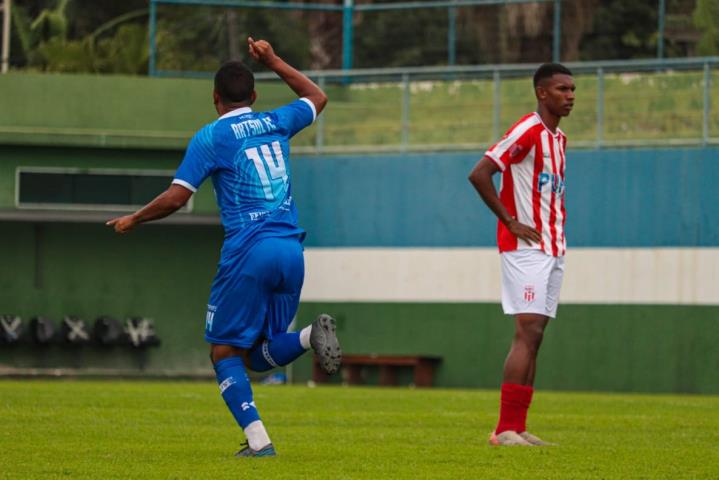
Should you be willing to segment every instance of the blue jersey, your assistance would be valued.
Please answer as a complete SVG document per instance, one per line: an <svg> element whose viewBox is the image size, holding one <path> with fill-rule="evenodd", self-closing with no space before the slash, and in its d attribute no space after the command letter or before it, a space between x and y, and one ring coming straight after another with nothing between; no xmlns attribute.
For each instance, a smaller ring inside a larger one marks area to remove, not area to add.
<svg viewBox="0 0 719 480"><path fill-rule="evenodd" d="M297 211L291 195L291 173L289 161L289 139L314 121L316 112L313 102L303 98L279 108L268 112L254 112L248 107L237 109L226 114L198 131L190 142L183 161L177 171L173 183L179 184L194 192L207 177L211 176L225 234L223 253L249 248L256 239L267 237L304 236L304 232L297 224Z"/></svg>

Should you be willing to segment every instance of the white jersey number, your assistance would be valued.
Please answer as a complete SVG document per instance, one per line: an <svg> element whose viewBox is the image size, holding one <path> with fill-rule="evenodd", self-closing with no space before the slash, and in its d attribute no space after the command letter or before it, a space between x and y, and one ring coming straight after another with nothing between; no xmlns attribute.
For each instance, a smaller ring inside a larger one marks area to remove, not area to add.
<svg viewBox="0 0 719 480"><path fill-rule="evenodd" d="M275 200L272 187L271 180L282 179L286 185L288 178L286 172L285 162L283 156L281 146L279 141L275 141L270 144L262 144L259 148L255 147L245 150L246 156L253 161L263 188L266 199L271 201Z"/></svg>

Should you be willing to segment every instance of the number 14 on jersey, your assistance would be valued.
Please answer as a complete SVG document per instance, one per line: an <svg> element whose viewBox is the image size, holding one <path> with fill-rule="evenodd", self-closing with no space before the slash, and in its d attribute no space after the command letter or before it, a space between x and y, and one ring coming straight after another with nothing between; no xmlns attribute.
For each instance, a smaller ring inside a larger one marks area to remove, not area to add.
<svg viewBox="0 0 719 480"><path fill-rule="evenodd" d="M259 147L250 148L245 150L246 155L253 163L257 171L266 199L270 201L275 201L271 180L282 179L284 185L286 185L288 180L285 163L280 143L279 141L275 141L270 144L264 144Z"/></svg>

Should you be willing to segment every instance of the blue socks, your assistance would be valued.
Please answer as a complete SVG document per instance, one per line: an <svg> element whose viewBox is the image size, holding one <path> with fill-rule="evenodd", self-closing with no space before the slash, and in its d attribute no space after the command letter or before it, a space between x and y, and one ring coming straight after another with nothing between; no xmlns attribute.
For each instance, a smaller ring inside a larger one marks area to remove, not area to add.
<svg viewBox="0 0 719 480"><path fill-rule="evenodd" d="M254 371L259 372L263 372L271 369L289 364L307 351L302 345L300 341L300 332L292 332L277 335L270 341L264 340L252 350L249 352L250 364L250 368Z"/></svg>
<svg viewBox="0 0 719 480"><path fill-rule="evenodd" d="M260 420L259 414L255 405L249 379L246 372L242 359L237 356L221 360L214 365L217 381L219 385L221 394L229 409L239 425L244 429L253 422Z"/></svg>
<svg viewBox="0 0 719 480"><path fill-rule="evenodd" d="M217 380L222 397L239 425L244 429L253 422L261 420L253 399L253 395L249 379L241 357L235 356L221 360L214 364ZM287 365L307 351L300 340L300 332L278 334L270 341L265 340L249 352L250 367L253 371L262 372L277 367Z"/></svg>

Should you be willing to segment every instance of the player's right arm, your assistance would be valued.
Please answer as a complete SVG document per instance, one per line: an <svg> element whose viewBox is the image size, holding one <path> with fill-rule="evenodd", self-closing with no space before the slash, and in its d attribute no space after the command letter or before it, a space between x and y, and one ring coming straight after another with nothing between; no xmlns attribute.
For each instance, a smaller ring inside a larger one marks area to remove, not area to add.
<svg viewBox="0 0 719 480"><path fill-rule="evenodd" d="M182 162L176 173L172 183L167 190L159 195L149 203L134 213L110 220L105 224L113 229L118 233L127 233L140 224L146 222L163 218L175 212L185 205L203 182L215 169L215 154L212 139L212 123L199 131L191 140Z"/></svg>
<svg viewBox="0 0 719 480"><path fill-rule="evenodd" d="M108 221L106 225L113 228L118 233L126 233L133 229L138 224L163 218L173 213L185 205L191 196L193 192L180 185L172 184L167 190L159 195L144 207L132 214L116 218Z"/></svg>
<svg viewBox="0 0 719 480"><path fill-rule="evenodd" d="M263 64L273 71L301 98L305 98L312 102L315 107L315 115L318 115L324 108L328 100L327 96L322 89L306 76L302 73L282 60L274 51L270 43L264 40L259 40L255 41L252 37L248 37L248 42L249 52L254 60Z"/></svg>
<svg viewBox="0 0 719 480"><path fill-rule="evenodd" d="M510 215L498 196L494 185L492 181L492 176L500 171L498 165L489 156L484 156L475 166L472 170L469 176L469 180L485 203L497 217L508 229L513 235L529 244L541 242L541 235L537 230L527 225L521 223L515 218Z"/></svg>

